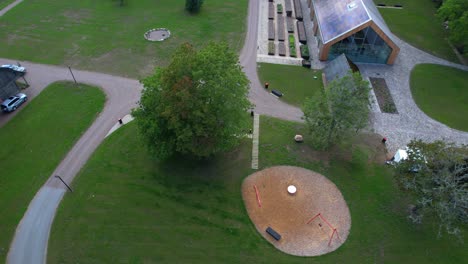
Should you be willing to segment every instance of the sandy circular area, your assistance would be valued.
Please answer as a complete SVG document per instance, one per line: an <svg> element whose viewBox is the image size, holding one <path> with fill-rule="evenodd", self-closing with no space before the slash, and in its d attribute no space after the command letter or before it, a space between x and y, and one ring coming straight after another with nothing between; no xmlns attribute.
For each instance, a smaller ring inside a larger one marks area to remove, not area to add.
<svg viewBox="0 0 468 264"><path fill-rule="evenodd" d="M242 186L242 194L248 214L260 234L278 249L288 254L300 256L317 256L334 251L346 241L351 227L351 219L348 207L341 193L335 184L322 175L303 168L288 166L278 166L265 169L251 175L244 180ZM278 242L265 231L269 226L282 236ZM290 185L295 185L297 192L293 195L289 194L286 188ZM257 198L257 191L260 202L260 207ZM336 233L332 230L336 228ZM310 220L315 216L314 220Z"/></svg>

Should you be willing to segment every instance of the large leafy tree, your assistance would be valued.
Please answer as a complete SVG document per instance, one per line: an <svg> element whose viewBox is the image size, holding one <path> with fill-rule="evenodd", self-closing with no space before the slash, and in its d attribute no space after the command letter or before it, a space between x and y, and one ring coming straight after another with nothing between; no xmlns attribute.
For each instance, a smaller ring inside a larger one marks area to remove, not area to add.
<svg viewBox="0 0 468 264"><path fill-rule="evenodd" d="M198 52L189 44L182 44L173 55L171 63L165 68L157 68L155 74L143 80L144 88L139 107L133 111L140 131L152 152L162 159L177 153L192 155L196 157L208 157L216 153L229 150L240 143L240 135L245 134L249 124L249 116L247 112L251 105L247 98L249 81L239 65L237 55L229 49L228 45L224 43L211 43Z"/></svg>
<svg viewBox="0 0 468 264"><path fill-rule="evenodd" d="M438 141L431 143L425 143L419 140L413 140L408 145L408 158L397 165L397 172L396 176L402 187L410 191L415 194L416 204L409 217L416 223L420 223L423 219L424 215L428 214L435 215L439 222L439 236L444 232L461 237L461 231L460 224L466 224L468 221L468 148L465 146L460 147L450 143L446 143L442 141Z"/></svg>
<svg viewBox="0 0 468 264"><path fill-rule="evenodd" d="M352 73L340 79L336 79L331 82L315 97L306 100L303 107L305 120L311 135L311 141L318 149L327 149L334 143L338 143L349 135L357 132L368 124L369 106L369 85L367 81L364 81L359 73Z"/></svg>
<svg viewBox="0 0 468 264"><path fill-rule="evenodd" d="M186 2L185 7L187 11L194 13L199 11L200 10L203 3L203 0L186 0Z"/></svg>
<svg viewBox="0 0 468 264"><path fill-rule="evenodd" d="M448 21L449 31L449 39L458 47L464 49L464 53L468 55L468 50L466 50L468 47L468 0L444 0L442 6L438 10L437 15L445 21Z"/></svg>

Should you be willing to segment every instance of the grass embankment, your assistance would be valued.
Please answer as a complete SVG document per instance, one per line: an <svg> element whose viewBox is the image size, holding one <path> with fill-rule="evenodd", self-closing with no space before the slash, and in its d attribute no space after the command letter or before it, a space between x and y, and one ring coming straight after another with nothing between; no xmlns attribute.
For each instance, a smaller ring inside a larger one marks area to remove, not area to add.
<svg viewBox="0 0 468 264"><path fill-rule="evenodd" d="M416 65L411 74L410 85L413 97L419 108L429 116L442 123L448 126L459 130L468 131L468 72L450 67L440 65L428 64Z"/></svg>
<svg viewBox="0 0 468 264"><path fill-rule="evenodd" d="M313 169L329 177L341 190L350 208L352 216L352 228L347 242L335 252L324 256L312 258L293 257L280 252L258 234L245 211L240 190L242 180L251 173L250 164L251 142L247 141L238 149L215 160L197 163L180 158L162 163L150 157L138 139L136 125L129 124L108 138L97 150L74 183L74 194L66 195L58 211L52 230L48 255L48 263L74 263L78 261L88 263L130 262L135 263L270 263L346 263L460 263L468 257L464 247L448 239L436 240L433 225L414 226L406 218L406 204L401 193L394 184L388 168L369 161L380 155L378 151L362 144L328 153L317 153L306 144L296 144L292 139L295 133L304 133L302 124L285 122L261 116L260 167L276 165L297 165ZM382 144L376 136L377 145Z"/></svg>
<svg viewBox="0 0 468 264"><path fill-rule="evenodd" d="M191 15L185 11L185 1L163 0L156 1L152 0L125 1L125 6L119 7L119 1L67 1L44 0L40 1L25 1L0 18L0 57L5 57L51 64L70 65L76 68L104 72L138 78L153 72L154 66L162 66L167 63L176 47L185 42L188 42L199 48L211 40L226 41L233 49L240 50L243 44L246 26L247 0L206 1L197 15ZM171 37L162 42L151 42L144 39L144 32L154 28L166 28L170 30Z"/></svg>
<svg viewBox="0 0 468 264"><path fill-rule="evenodd" d="M4 126L0 130L0 244L0 259L5 259L12 238L16 227L23 216L27 207L36 193L76 141L92 122L104 105L105 96L100 89L82 84L78 89L73 83L55 83L47 87L44 91L28 104L22 106L18 109L19 113Z"/></svg>
<svg viewBox="0 0 468 264"><path fill-rule="evenodd" d="M323 88L322 75L322 71L318 70L313 70L298 66L281 65L277 64L259 63L258 74L262 85L266 82L270 83L269 89L277 90L283 93L281 100L293 105L300 107L302 107L305 99L314 96L316 92ZM315 75L317 78L313 79Z"/></svg>
<svg viewBox="0 0 468 264"><path fill-rule="evenodd" d="M431 0L414 0L410 1L388 0L380 0L375 3L381 3L389 5L400 4L404 5L402 9L384 8L377 8L382 15L390 29L393 33L414 46L433 54L434 55L460 64L460 62L447 41L448 34L443 28L442 23L435 15L437 9L436 4Z"/></svg>

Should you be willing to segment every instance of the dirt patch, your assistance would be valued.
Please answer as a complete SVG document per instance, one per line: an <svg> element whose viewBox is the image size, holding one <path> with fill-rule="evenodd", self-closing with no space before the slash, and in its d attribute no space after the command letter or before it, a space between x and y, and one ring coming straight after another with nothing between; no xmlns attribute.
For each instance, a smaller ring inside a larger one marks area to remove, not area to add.
<svg viewBox="0 0 468 264"><path fill-rule="evenodd" d="M387 85L385 79L381 78L372 78L371 76L370 80L376 96L380 108L382 112L388 113L397 114L398 112L391 95L390 93Z"/></svg>
<svg viewBox="0 0 468 264"><path fill-rule="evenodd" d="M279 166L265 169L255 173L246 178L242 185L242 194L247 211L258 232L279 250L292 255L303 256L318 256L334 251L346 241L351 227L351 219L348 207L341 193L335 185L325 177L312 171L297 167L287 166ZM271 227L281 235L281 239L277 241L266 232L267 227ZM288 185L294 185L298 191L293 195L287 192ZM257 196L254 186L257 188L261 205L257 202ZM320 213L323 218L317 217L312 221L309 220ZM338 235L332 233L335 227Z"/></svg>

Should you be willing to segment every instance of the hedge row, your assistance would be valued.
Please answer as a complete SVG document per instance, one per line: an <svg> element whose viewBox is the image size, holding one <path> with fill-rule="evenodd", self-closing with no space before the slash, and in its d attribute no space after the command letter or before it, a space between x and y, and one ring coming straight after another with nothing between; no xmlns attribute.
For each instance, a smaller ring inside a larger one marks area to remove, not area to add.
<svg viewBox="0 0 468 264"><path fill-rule="evenodd" d="M283 41L285 40L285 36L284 21L284 17L282 16L278 16L277 22L278 38L279 41Z"/></svg>
<svg viewBox="0 0 468 264"><path fill-rule="evenodd" d="M292 15L292 9L291 0L285 0L285 5L286 15L289 17L293 16Z"/></svg>
<svg viewBox="0 0 468 264"><path fill-rule="evenodd" d="M275 43L271 41L268 44L268 55L275 55Z"/></svg>
<svg viewBox="0 0 468 264"><path fill-rule="evenodd" d="M303 44L307 43L307 39L305 29L304 23L303 21L299 21L297 22L298 34L299 42L301 42Z"/></svg>
<svg viewBox="0 0 468 264"><path fill-rule="evenodd" d="M295 19L291 17L287 17L287 29L288 33L293 33L294 31L294 23Z"/></svg>
<svg viewBox="0 0 468 264"><path fill-rule="evenodd" d="M274 40L275 38L275 31L274 22L273 20L269 20L268 23L268 40Z"/></svg>
<svg viewBox="0 0 468 264"><path fill-rule="evenodd" d="M286 54L285 43L283 42L279 42L278 47L279 51L279 55L282 56L286 56Z"/></svg>
<svg viewBox="0 0 468 264"><path fill-rule="evenodd" d="M310 58L309 50L307 45L301 45L300 48L301 57L307 60Z"/></svg>
<svg viewBox="0 0 468 264"><path fill-rule="evenodd" d="M278 14L282 14L283 12L283 8L282 4L277 4L277 12Z"/></svg>
<svg viewBox="0 0 468 264"><path fill-rule="evenodd" d="M303 20L303 16L300 0L294 0L294 2L295 16L297 20L301 21Z"/></svg>
<svg viewBox="0 0 468 264"><path fill-rule="evenodd" d="M297 57L296 51L295 40L294 36L295 35L291 34L289 36L289 46L290 56L293 57Z"/></svg>
<svg viewBox="0 0 468 264"><path fill-rule="evenodd" d="M273 3L269 3L269 10L268 17L270 20L274 19L275 8Z"/></svg>

